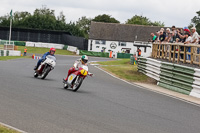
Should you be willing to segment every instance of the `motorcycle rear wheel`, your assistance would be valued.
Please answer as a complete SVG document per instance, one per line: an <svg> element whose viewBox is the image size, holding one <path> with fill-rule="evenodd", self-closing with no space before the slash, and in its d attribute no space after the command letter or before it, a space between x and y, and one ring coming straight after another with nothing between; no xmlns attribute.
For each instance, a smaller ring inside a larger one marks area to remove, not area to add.
<svg viewBox="0 0 200 133"><path fill-rule="evenodd" d="M78 77L80 79L78 79L76 84L75 82L72 88L72 91L76 92L80 87L83 81L83 77Z"/></svg>
<svg viewBox="0 0 200 133"><path fill-rule="evenodd" d="M50 72L51 68L49 67L47 67L44 71L41 76L41 79L45 79L49 72Z"/></svg>

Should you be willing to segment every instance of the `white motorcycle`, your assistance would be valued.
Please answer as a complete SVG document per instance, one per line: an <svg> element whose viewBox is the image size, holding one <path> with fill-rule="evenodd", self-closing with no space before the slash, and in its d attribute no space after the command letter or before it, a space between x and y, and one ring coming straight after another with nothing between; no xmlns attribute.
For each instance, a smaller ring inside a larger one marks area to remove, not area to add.
<svg viewBox="0 0 200 133"><path fill-rule="evenodd" d="M42 78L40 79L45 79L49 72L54 69L54 68L56 64L56 60L55 56L50 55L46 56L46 57L45 61L41 63L37 70L36 69L34 73L34 77L38 78L36 77L40 76Z"/></svg>

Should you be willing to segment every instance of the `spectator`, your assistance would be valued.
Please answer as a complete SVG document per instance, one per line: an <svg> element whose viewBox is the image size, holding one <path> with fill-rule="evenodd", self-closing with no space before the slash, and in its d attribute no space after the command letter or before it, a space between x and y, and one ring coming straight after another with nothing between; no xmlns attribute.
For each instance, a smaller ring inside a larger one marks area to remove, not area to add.
<svg viewBox="0 0 200 133"><path fill-rule="evenodd" d="M189 31L188 27L184 27L183 29L184 33L189 32L187 33L191 34L190 29Z"/></svg>
<svg viewBox="0 0 200 133"><path fill-rule="evenodd" d="M184 43L184 44L188 44L191 43L192 38L191 37L189 33L187 31L185 34L186 39ZM187 56L187 60L191 60L191 55L187 55L189 54L185 55ZM187 51L190 52L191 52L191 47L188 47Z"/></svg>
<svg viewBox="0 0 200 133"><path fill-rule="evenodd" d="M160 31L159 42L163 42L165 40L166 36L162 30Z"/></svg>
<svg viewBox="0 0 200 133"><path fill-rule="evenodd" d="M169 41L171 43L177 42L176 41L176 37L175 32L171 32L171 37Z"/></svg>
<svg viewBox="0 0 200 133"><path fill-rule="evenodd" d="M157 40L157 36L153 33L151 33L152 38L151 42L155 42Z"/></svg>
<svg viewBox="0 0 200 133"><path fill-rule="evenodd" d="M24 49L24 56L26 56L27 50L26 46Z"/></svg>
<svg viewBox="0 0 200 133"><path fill-rule="evenodd" d="M179 30L177 30L177 37L180 38L182 43L184 43L186 38L184 34L183 36L183 33Z"/></svg>
<svg viewBox="0 0 200 133"><path fill-rule="evenodd" d="M182 42L182 38L180 37L184 34L181 33L181 29L177 29L176 32L175 39L176 37L176 42ZM179 34L178 35L178 33L179 33Z"/></svg>
<svg viewBox="0 0 200 133"><path fill-rule="evenodd" d="M141 56L141 51L140 47L138 47L137 52L138 52L138 56Z"/></svg>
<svg viewBox="0 0 200 133"><path fill-rule="evenodd" d="M164 28L162 28L159 30L164 32L163 33L166 37L166 31L165 33Z"/></svg>
<svg viewBox="0 0 200 133"><path fill-rule="evenodd" d="M157 40L155 41L159 41L160 31L158 31L156 32Z"/></svg>
<svg viewBox="0 0 200 133"><path fill-rule="evenodd" d="M175 26L172 26L172 32L174 33L175 37L177 33L176 28Z"/></svg>
<svg viewBox="0 0 200 133"><path fill-rule="evenodd" d="M166 34L165 41L168 42L171 40L171 36L172 36L169 28L166 29Z"/></svg>
<svg viewBox="0 0 200 133"><path fill-rule="evenodd" d="M199 45L200 43L200 34L199 36Z"/></svg>
<svg viewBox="0 0 200 133"><path fill-rule="evenodd" d="M199 42L199 36L197 32L196 33L196 28L194 27L192 27L191 30L193 34L192 35L191 43L198 44ZM194 53L197 54L199 54L199 48L194 47L196 48L194 48ZM194 56L194 60L197 61L199 60L199 57L196 58L196 56Z"/></svg>
<svg viewBox="0 0 200 133"><path fill-rule="evenodd" d="M193 35L192 33L192 38L191 43L197 43L198 45L199 40L199 36L197 32L196 33L196 28L194 27L191 28Z"/></svg>

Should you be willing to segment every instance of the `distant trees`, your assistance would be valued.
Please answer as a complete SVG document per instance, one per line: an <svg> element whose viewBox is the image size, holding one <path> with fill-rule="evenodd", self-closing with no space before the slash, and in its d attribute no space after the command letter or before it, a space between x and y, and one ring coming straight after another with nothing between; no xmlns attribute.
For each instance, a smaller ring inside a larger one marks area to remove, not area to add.
<svg viewBox="0 0 200 133"><path fill-rule="evenodd" d="M55 15L55 11L48 8L42 8L40 9L36 9L32 16L30 13L26 12L15 12L13 15L13 27L24 28L29 28L45 30L57 30L70 32L73 35L77 36L84 37L84 33L76 24L71 22L68 24L66 24L65 20L65 16L62 11L61 13L60 11L60 15L56 17ZM1 17L0 18L0 26L9 26L10 24L10 18L9 14Z"/></svg>
<svg viewBox="0 0 200 133"><path fill-rule="evenodd" d="M84 16L80 18L75 22L66 23L66 18L63 12L60 12L59 16L55 16L55 11L45 7L39 9L35 9L34 13L32 14L28 12L18 12L18 11L13 14L13 27L24 28L29 28L45 30L56 30L70 32L72 35L77 36L88 38L91 21L109 23L120 23L120 21L119 21L110 15L104 14L96 16L93 18L88 18ZM135 15L130 19L129 19L124 23L129 24L145 25L158 26L164 26L164 23L157 21L153 22L148 19L147 17ZM1 16L0 19L0 26L5 26L9 27L10 23L10 14L6 14L8 15ZM192 22L196 24L199 29L200 29L199 19L200 15L200 11L196 13L199 14L192 19Z"/></svg>
<svg viewBox="0 0 200 133"><path fill-rule="evenodd" d="M192 27L193 23L194 24L196 28L198 33L200 34L200 11L195 12L197 13L197 16L195 16L191 19L191 23L190 27Z"/></svg>
<svg viewBox="0 0 200 133"><path fill-rule="evenodd" d="M109 15L103 14L104 15L100 15L96 16L93 20L92 18L92 21L100 22L111 23L121 23L119 21Z"/></svg>
<svg viewBox="0 0 200 133"><path fill-rule="evenodd" d="M164 27L164 23L162 23L159 21L157 21L153 22L149 20L149 18L141 16L136 15L134 16L130 19L129 18L126 22L126 24L132 24L143 25L158 26Z"/></svg>
<svg viewBox="0 0 200 133"><path fill-rule="evenodd" d="M79 30L83 31L85 39L86 38L88 38L89 30L92 19L90 18L86 18L88 17L84 16L80 18L79 18L77 22L76 20L76 25L81 29Z"/></svg>

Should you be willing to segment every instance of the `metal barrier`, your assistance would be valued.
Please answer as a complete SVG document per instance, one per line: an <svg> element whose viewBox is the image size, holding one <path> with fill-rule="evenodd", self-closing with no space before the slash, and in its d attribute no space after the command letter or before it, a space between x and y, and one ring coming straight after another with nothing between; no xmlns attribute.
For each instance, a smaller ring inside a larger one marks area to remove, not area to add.
<svg viewBox="0 0 200 133"><path fill-rule="evenodd" d="M156 80L157 80L159 86L181 93L189 95L200 98L200 69L193 68L175 64L171 63L164 62L160 61L150 58L140 58L142 57L138 58L138 71L143 73L148 76Z"/></svg>
<svg viewBox="0 0 200 133"><path fill-rule="evenodd" d="M161 59L165 59L171 62L175 62L179 63L180 62L185 63L196 64L200 66L200 56L199 51L200 45L196 44L192 44L174 43L153 43L152 52L152 57L156 59L157 58Z"/></svg>

